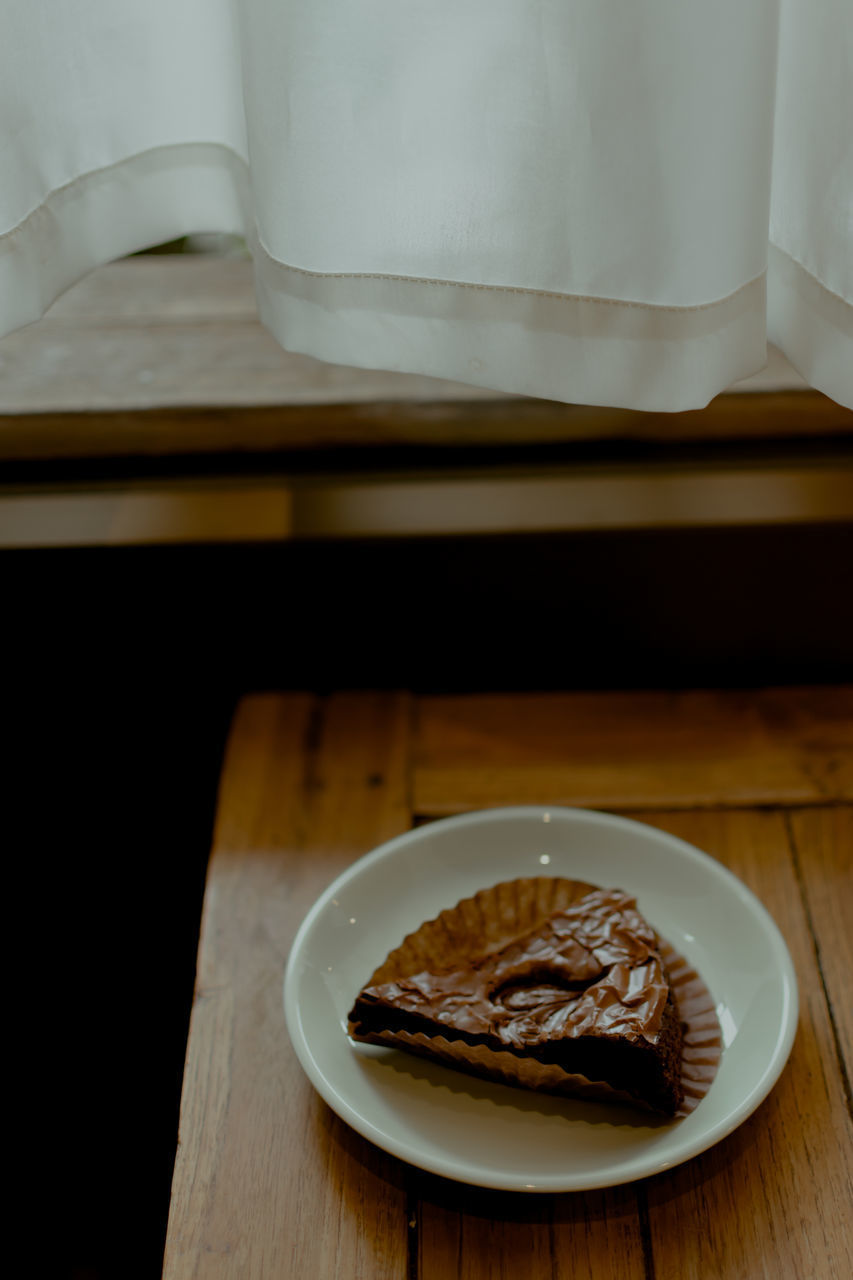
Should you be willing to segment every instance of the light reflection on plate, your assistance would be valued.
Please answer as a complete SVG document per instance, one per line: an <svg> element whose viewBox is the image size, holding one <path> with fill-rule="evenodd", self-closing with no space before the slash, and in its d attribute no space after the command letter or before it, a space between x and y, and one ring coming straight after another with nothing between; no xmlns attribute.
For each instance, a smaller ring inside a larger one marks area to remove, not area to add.
<svg viewBox="0 0 853 1280"><path fill-rule="evenodd" d="M477 1185L514 1190L571 1191L619 1184L669 1168L712 1146L746 1119L773 1087L791 1050L797 1021L797 983L785 943L763 906L739 880L706 854L655 828L608 814L569 809L521 807L468 814L419 827L367 854L331 885L308 914L294 942L285 975L284 1000L287 1025L300 1062L320 1095L352 1128L393 1154L431 1172ZM516 877L546 872L635 893L640 909L668 941L695 965L715 997L726 1047L718 1074L707 1097L691 1115L674 1122L652 1120L627 1108L540 1096L480 1080L393 1050L349 1042L345 1020L358 989L390 951L423 922L480 889Z"/></svg>

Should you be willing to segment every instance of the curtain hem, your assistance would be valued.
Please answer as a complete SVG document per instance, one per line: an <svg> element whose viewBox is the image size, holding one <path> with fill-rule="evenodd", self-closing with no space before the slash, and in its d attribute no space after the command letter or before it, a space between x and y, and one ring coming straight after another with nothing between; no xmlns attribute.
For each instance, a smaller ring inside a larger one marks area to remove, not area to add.
<svg viewBox="0 0 853 1280"><path fill-rule="evenodd" d="M346 365L428 375L510 393L559 401L658 411L678 411L701 408L732 383L759 370L766 361L764 275L746 284L729 297L700 307L682 308L646 306L628 302L386 276L322 275L284 266L257 244L253 246L258 302L263 323L287 350Z"/></svg>
<svg viewBox="0 0 853 1280"><path fill-rule="evenodd" d="M809 271L783 250L770 244L768 264L768 338L783 350L791 363L808 383L845 407L853 409L853 305L821 284Z"/></svg>
<svg viewBox="0 0 853 1280"><path fill-rule="evenodd" d="M340 364L421 374L515 394L561 401L658 411L699 409L731 384L760 370L766 361L766 331L808 382L839 402L853 409L853 307L825 288L792 258L771 244L768 275L749 281L725 299L683 308L401 276L312 272L280 263L256 241L252 245L259 308L265 325L285 349ZM214 231L252 236L254 223L246 160L217 143L192 143L154 149L83 177L54 192L18 226L0 239L0 336L37 320L61 293L93 268L125 254L193 232Z"/></svg>
<svg viewBox="0 0 853 1280"><path fill-rule="evenodd" d="M94 268L142 249L197 232L246 233L248 206L245 160L224 146L214 143L193 143L157 148L83 176L50 193L41 205L0 239L0 337L39 319L62 293Z"/></svg>

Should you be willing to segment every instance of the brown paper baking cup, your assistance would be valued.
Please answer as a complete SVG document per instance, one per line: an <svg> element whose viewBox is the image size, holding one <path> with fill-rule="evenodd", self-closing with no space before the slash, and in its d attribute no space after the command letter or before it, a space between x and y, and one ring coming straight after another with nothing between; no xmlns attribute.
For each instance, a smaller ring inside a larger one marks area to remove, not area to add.
<svg viewBox="0 0 853 1280"><path fill-rule="evenodd" d="M504 882L476 894L443 911L433 920L426 922L404 940L372 975L365 985L374 986L425 971L449 970L459 963L468 963L500 948L515 938L535 928L555 912L563 910L595 890L595 886L582 882L552 877L533 877Z"/></svg>
<svg viewBox="0 0 853 1280"><path fill-rule="evenodd" d="M589 883L554 877L531 877L500 883L456 904L406 937L371 976L366 985L375 986L424 972L440 972L476 960L539 926L553 914L566 909L597 888ZM402 1031L387 1031L356 1036L361 1041L397 1047L477 1076L546 1093L643 1105L636 1098L607 1084L504 1051L496 1051L459 1040ZM692 1112L711 1087L720 1059L723 1043L711 993L695 969L668 944L661 940L660 950L685 1029L682 1063L683 1102L678 1117Z"/></svg>
<svg viewBox="0 0 853 1280"><path fill-rule="evenodd" d="M722 1035L713 997L698 972L665 940L659 939L661 956L665 965L684 1028L681 1077L684 1097L678 1116L688 1115L709 1091L718 1070L723 1048Z"/></svg>

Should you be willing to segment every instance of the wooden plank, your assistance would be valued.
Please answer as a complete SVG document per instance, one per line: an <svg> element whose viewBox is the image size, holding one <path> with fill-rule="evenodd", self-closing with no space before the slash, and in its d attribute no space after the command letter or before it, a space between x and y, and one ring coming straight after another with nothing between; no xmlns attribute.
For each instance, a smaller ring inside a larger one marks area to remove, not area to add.
<svg viewBox="0 0 853 1280"><path fill-rule="evenodd" d="M433 1178L422 1178L418 1184L419 1280L515 1280L519 1277L549 1276L552 1280L639 1280L647 1274L634 1186L570 1195L529 1196L467 1188L463 1190Z"/></svg>
<svg viewBox="0 0 853 1280"><path fill-rule="evenodd" d="M240 380L234 376L208 391L218 400L202 408L194 407L200 396L200 381L186 398L190 403L151 407L148 391L143 387L134 403L112 411L108 406L97 411L55 407L45 412L0 414L0 460L33 460L57 458L162 457L185 454L247 453L362 448L366 450L404 446L494 446L571 438L562 424L536 426L529 439L524 432L530 420L549 416L540 409L527 406L519 414L505 405L473 405L469 402L411 401L381 398L382 387L362 386L359 395L340 402L327 402L320 393L297 381L293 385L293 403L260 405L233 403ZM93 380L78 385L76 393L81 400L93 399L96 410L104 387Z"/></svg>
<svg viewBox="0 0 853 1280"><path fill-rule="evenodd" d="M293 496L294 532L306 537L362 537L506 534L582 530L683 528L853 521L853 460L836 459L823 465L765 467L710 464L693 469L651 464L604 463L580 469L555 465L466 473L447 469L439 475L384 475L378 480L324 477L300 483Z"/></svg>
<svg viewBox="0 0 853 1280"><path fill-rule="evenodd" d="M685 442L775 442L802 437L853 437L853 414L813 391L720 396L705 409L670 416L516 398L413 375L354 370L281 352L267 334L256 337L224 322L214 333L187 328L145 337L135 331L111 334L91 352L85 342L54 336L41 360L23 368L10 336L0 346L0 459L68 458L215 452L301 451L337 447L497 448L602 441L649 441L664 445Z"/></svg>
<svg viewBox="0 0 853 1280"><path fill-rule="evenodd" d="M709 1275L741 1280L798 1280L805 1275L823 1280L843 1280L853 1273L853 1239L850 1232L850 1188L853 1177L853 1137L828 1014L784 819L778 812L722 812L648 815L646 819L701 847L719 858L755 891L774 916L791 951L800 984L802 1018L790 1061L777 1085L755 1114L723 1142L689 1163L647 1182L649 1217L656 1280L705 1280ZM831 946L834 934L820 935Z"/></svg>
<svg viewBox="0 0 853 1280"><path fill-rule="evenodd" d="M406 1269L406 1199L400 1164L348 1131L315 1096L288 1042L281 1005L282 974L289 944L308 906L331 879L367 848L409 825L405 769L409 717L405 696L339 696L317 704L306 695L256 697L241 704L231 735L222 783L204 910L197 985L188 1046L164 1275L169 1280L286 1275L399 1278Z"/></svg>
<svg viewBox="0 0 853 1280"><path fill-rule="evenodd" d="M135 410L164 406L310 405L317 403L363 403L378 399L438 399L433 378L352 369L285 352L261 324L225 318L201 324L187 321L78 327L44 320L36 345L29 329L10 335L0 344L1 412L12 415L3 432L12 436L19 415L76 411ZM457 386L452 399L494 399L496 393Z"/></svg>
<svg viewBox="0 0 853 1280"><path fill-rule="evenodd" d="M510 803L537 803L632 809L823 804L853 796L853 688L772 689L758 692L714 691L659 693L573 693L424 698L420 701L414 781L414 806L417 814L435 815Z"/></svg>
<svg viewBox="0 0 853 1280"><path fill-rule="evenodd" d="M853 1079L853 1000L851 996L851 978L853 974L853 936L850 925L850 913L853 902L853 810L845 807L792 813L790 817L792 842L812 931L816 941L816 958L828 1000L837 1042L838 1053L846 1071L848 1090Z"/></svg>
<svg viewBox="0 0 853 1280"><path fill-rule="evenodd" d="M694 475L673 475L668 468L645 467L623 472L603 466L578 475L553 467L545 474L481 474L477 479L451 470L425 480L395 471L373 481L356 476L345 479L319 474L293 477L227 476L219 480L188 478L57 485L53 490L42 487L0 489L0 547L81 546L218 541L473 536L598 530L715 527L853 521L853 465L766 471L711 468Z"/></svg>
<svg viewBox="0 0 853 1280"><path fill-rule="evenodd" d="M117 546L161 544L283 541L293 537L292 490L285 484L225 481L220 483L184 481L79 488L50 493L0 493L0 547Z"/></svg>
<svg viewBox="0 0 853 1280"><path fill-rule="evenodd" d="M247 257L229 257L199 254L163 255L151 254L125 258L92 271L76 283L54 302L39 325L30 328L31 334L46 324L60 323L77 328L86 324L123 325L218 322L224 319L257 323L258 317L251 260Z"/></svg>

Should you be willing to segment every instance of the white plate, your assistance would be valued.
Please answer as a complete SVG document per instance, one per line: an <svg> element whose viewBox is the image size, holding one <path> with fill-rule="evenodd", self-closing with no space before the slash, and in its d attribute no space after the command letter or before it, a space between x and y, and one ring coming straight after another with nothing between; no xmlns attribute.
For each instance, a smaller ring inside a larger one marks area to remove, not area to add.
<svg viewBox="0 0 853 1280"><path fill-rule="evenodd" d="M501 1189L559 1192L615 1185L663 1171L710 1147L742 1123L769 1093L787 1060L795 1034L798 1006L795 972L784 941L763 906L741 882L707 854L650 826L603 813L559 808L517 807L467 814L420 827L381 846L351 866L319 899L301 926L289 957L284 986L285 1017L298 1057L315 1088L342 1119L380 1147L421 1168L466 1183ZM715 997L725 1045L719 1072L708 1094L692 1114L676 1122L650 1120L628 1108L546 1097L478 1080L398 1051L350 1042L346 1032L347 1014L360 987L404 936L461 899L505 879L541 874L565 876L637 894L639 907L660 933L698 969Z"/></svg>

